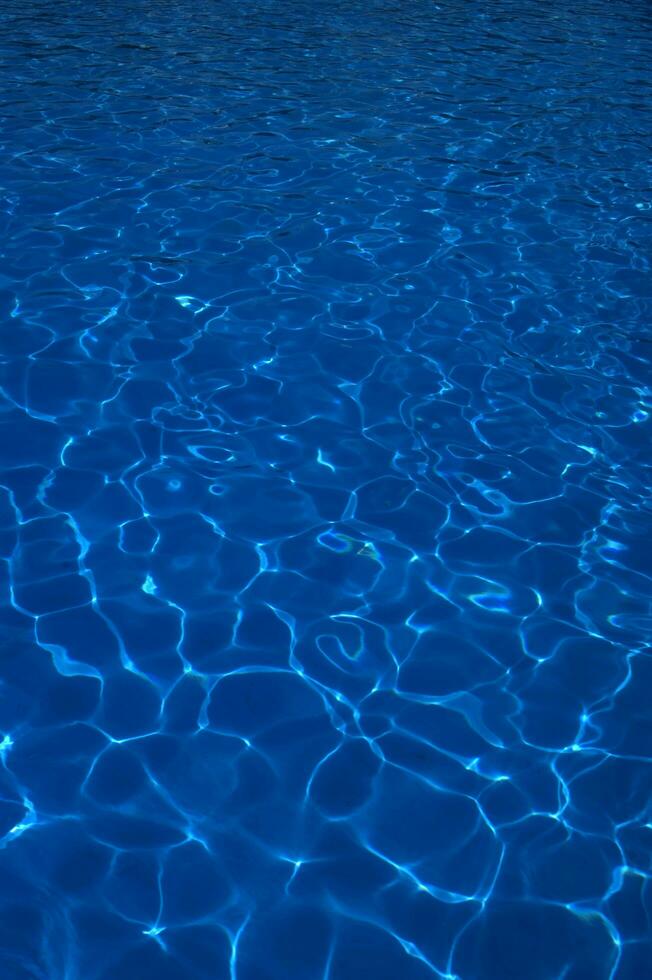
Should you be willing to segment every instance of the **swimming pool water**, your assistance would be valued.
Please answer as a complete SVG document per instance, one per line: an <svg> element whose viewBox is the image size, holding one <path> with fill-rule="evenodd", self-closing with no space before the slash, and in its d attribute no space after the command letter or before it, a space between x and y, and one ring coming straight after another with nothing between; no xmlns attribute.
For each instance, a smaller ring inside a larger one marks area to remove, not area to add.
<svg viewBox="0 0 652 980"><path fill-rule="evenodd" d="M636 980L652 976L651 448L652 10L646 0L531 3L521 0L335 0L45 2L6 0L0 12L0 638L0 977L7 980Z"/></svg>

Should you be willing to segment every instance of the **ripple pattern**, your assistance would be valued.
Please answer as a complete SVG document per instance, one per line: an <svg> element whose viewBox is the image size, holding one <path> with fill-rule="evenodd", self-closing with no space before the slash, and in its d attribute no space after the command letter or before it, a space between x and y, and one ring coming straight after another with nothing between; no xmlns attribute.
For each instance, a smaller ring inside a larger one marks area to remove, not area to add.
<svg viewBox="0 0 652 980"><path fill-rule="evenodd" d="M645 0L531 3L521 0L336 0L326 6L301 0L100 1L4 0L0 15L0 973L7 980L637 980L652 976L652 652L652 330L652 12Z"/></svg>

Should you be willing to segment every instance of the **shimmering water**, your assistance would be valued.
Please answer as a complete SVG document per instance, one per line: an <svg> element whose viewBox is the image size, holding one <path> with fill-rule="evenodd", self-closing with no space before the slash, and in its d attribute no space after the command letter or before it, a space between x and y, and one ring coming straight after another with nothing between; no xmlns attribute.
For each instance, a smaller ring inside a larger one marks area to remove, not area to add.
<svg viewBox="0 0 652 980"><path fill-rule="evenodd" d="M0 13L0 539L2 546L0 605L0 977L9 980L638 980L651 976L652 532L651 479L652 9L645 0L372 2L44 2L5 0Z"/></svg>

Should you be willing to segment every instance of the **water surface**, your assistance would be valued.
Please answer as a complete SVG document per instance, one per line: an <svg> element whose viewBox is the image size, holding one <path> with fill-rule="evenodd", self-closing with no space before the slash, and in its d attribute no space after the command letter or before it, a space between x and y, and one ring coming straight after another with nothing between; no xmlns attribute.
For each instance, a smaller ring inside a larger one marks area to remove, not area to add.
<svg viewBox="0 0 652 980"><path fill-rule="evenodd" d="M645 0L373 2L46 2L6 0L0 13L0 679L0 975L7 980L638 980L651 975L651 611L652 12Z"/></svg>

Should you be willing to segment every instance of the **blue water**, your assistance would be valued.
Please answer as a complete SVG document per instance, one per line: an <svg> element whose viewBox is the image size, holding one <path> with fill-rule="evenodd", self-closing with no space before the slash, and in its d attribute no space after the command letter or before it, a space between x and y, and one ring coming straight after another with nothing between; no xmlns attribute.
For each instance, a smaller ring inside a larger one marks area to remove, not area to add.
<svg viewBox="0 0 652 980"><path fill-rule="evenodd" d="M644 0L302 2L5 0L0 13L0 758L0 979L23 980L642 980L652 975L652 501L652 7Z"/></svg>

